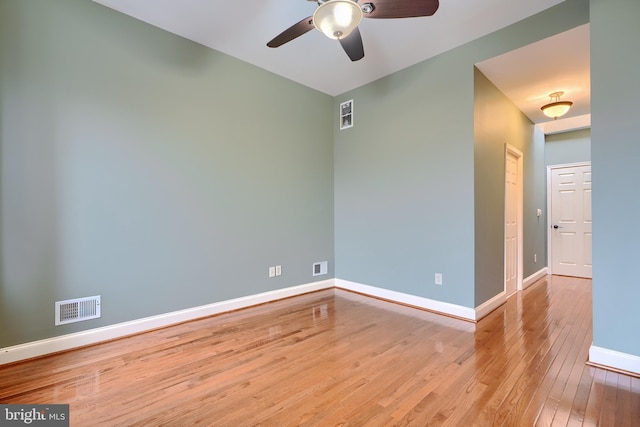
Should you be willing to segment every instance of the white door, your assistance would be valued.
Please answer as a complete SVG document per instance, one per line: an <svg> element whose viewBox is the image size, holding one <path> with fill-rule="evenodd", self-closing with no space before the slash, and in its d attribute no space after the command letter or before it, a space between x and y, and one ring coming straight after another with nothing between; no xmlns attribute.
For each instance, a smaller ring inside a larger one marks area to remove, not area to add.
<svg viewBox="0 0 640 427"><path fill-rule="evenodd" d="M505 178L505 292L507 297L517 290L519 245L518 240L518 181L519 177L518 162L518 156L510 150L506 149Z"/></svg>
<svg viewBox="0 0 640 427"><path fill-rule="evenodd" d="M551 269L553 274L592 278L592 228L591 205L591 164L556 168L551 168L550 181L551 192L550 213L550 233Z"/></svg>

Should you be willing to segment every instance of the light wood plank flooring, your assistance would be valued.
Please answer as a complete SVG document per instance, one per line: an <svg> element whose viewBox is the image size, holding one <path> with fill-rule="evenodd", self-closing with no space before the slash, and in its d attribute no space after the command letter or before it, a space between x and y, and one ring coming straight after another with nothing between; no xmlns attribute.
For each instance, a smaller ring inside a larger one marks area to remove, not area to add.
<svg viewBox="0 0 640 427"><path fill-rule="evenodd" d="M338 290L322 291L35 360L0 367L0 403L70 403L71 426L161 425L166 426L347 426L438 425L447 426L638 426L640 421L640 379L584 365L591 342L591 281L550 275L475 324Z"/></svg>

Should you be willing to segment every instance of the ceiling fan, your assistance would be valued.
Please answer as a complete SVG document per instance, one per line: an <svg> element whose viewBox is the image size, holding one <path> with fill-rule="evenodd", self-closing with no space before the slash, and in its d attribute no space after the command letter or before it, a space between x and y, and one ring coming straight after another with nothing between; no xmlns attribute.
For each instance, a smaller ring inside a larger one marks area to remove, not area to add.
<svg viewBox="0 0 640 427"><path fill-rule="evenodd" d="M436 12L439 6L439 0L306 0L317 3L318 7L312 15L291 26L267 43L268 47L275 48L289 42L315 28L324 33L327 37L338 40L346 53L353 62L364 58L364 50L361 36L357 26L363 17L368 18L386 19L431 16Z"/></svg>

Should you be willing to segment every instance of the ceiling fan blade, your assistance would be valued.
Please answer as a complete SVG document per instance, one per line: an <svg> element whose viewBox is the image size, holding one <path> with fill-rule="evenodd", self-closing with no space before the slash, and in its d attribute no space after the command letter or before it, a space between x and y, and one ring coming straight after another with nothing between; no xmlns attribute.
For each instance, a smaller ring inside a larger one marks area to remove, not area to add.
<svg viewBox="0 0 640 427"><path fill-rule="evenodd" d="M364 57L364 50L361 35L357 26L347 37L343 39L338 39L343 48L346 53L352 61L358 61Z"/></svg>
<svg viewBox="0 0 640 427"><path fill-rule="evenodd" d="M314 28L312 16L309 16L288 28L266 44L268 47L275 48L280 46L306 33Z"/></svg>
<svg viewBox="0 0 640 427"><path fill-rule="evenodd" d="M404 18L430 16L434 14L439 9L439 0L373 0L369 1L365 0L359 0L361 6L371 3L373 6L373 11L369 13L364 13L362 17L369 18L387 19L394 18Z"/></svg>

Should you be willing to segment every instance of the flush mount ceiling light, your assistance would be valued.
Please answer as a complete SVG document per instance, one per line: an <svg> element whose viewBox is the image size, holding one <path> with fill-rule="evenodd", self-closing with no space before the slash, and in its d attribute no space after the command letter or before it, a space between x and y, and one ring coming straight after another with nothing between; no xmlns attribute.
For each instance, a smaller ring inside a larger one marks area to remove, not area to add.
<svg viewBox="0 0 640 427"><path fill-rule="evenodd" d="M560 97L565 93L561 91L557 91L559 92L554 92L549 95L551 102L541 107L542 112L547 116L555 120L568 112L573 103L569 101L560 101Z"/></svg>
<svg viewBox="0 0 640 427"><path fill-rule="evenodd" d="M362 19L363 13L360 6L352 0L329 0L320 4L313 14L313 22L314 26L328 37L334 39L342 39L348 36L358 25Z"/></svg>

